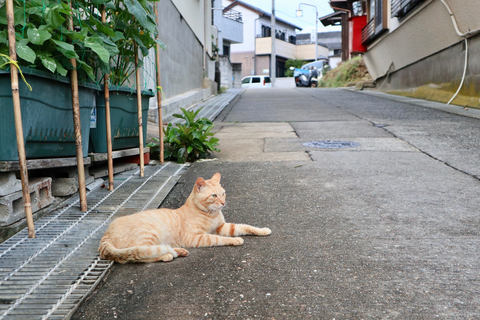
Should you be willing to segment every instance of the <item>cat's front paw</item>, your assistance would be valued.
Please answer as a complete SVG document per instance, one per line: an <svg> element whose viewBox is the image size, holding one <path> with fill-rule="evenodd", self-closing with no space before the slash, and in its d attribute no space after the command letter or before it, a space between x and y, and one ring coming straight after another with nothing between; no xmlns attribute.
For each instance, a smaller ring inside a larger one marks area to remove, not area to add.
<svg viewBox="0 0 480 320"><path fill-rule="evenodd" d="M237 246L243 245L244 241L243 238L239 237L233 237L235 238L231 238L231 242L230 245Z"/></svg>
<svg viewBox="0 0 480 320"><path fill-rule="evenodd" d="M264 227L266 228L260 228L257 233L258 236L267 236L271 234L272 232L270 228Z"/></svg>
<svg viewBox="0 0 480 320"><path fill-rule="evenodd" d="M174 248L174 251L179 255L177 256L184 257L185 257L189 255L189 253L186 249L182 248Z"/></svg>

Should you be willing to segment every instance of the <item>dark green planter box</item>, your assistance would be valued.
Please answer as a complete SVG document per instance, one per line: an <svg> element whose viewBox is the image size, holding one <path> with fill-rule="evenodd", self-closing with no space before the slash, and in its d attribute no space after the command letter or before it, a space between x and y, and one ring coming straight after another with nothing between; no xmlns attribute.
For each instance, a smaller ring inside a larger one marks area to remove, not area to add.
<svg viewBox="0 0 480 320"><path fill-rule="evenodd" d="M71 91L71 86L68 78L53 75L33 69L21 68L26 79L32 87L33 91L29 91L19 74L19 87L25 148L27 159L40 158L65 157L75 156L76 152L73 119ZM0 161L14 161L18 159L10 78L10 70L0 70ZM95 105L96 93L99 88L93 84L79 85L79 96L82 142L82 149L85 157L88 152L89 130L90 124L89 119L91 110Z"/></svg>
<svg viewBox="0 0 480 320"><path fill-rule="evenodd" d="M129 148L139 147L138 129L137 102L136 90L123 87L112 87L110 89L110 99L112 142L112 149L117 150ZM90 128L90 152L103 153L107 153L106 138L105 103L104 91L100 90L97 97L96 110L97 115L96 122L96 128ZM142 90L142 113L143 129L144 147L146 139L149 99L155 95L152 91Z"/></svg>

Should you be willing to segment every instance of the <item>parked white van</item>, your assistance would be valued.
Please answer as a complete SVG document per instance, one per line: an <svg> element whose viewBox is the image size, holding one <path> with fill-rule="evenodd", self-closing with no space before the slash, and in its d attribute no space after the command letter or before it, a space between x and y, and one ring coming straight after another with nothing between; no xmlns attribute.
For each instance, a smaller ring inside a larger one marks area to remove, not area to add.
<svg viewBox="0 0 480 320"><path fill-rule="evenodd" d="M241 83L241 87L246 88L264 88L271 87L271 80L269 76L259 75L250 75L252 76L247 76L242 78Z"/></svg>

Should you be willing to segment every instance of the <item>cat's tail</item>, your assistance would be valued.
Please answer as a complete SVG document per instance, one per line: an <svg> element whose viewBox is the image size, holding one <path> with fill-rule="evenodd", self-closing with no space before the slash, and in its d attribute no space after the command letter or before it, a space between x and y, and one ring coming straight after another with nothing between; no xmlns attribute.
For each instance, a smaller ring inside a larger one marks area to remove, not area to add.
<svg viewBox="0 0 480 320"><path fill-rule="evenodd" d="M125 248L116 248L107 237L102 237L99 248L100 258L107 260L111 260L122 264L130 262L147 262L166 261L170 261L178 256L179 254L184 255L189 253L185 250L186 254L181 254L184 252L177 252L181 249L174 250L171 246L167 245L137 246Z"/></svg>

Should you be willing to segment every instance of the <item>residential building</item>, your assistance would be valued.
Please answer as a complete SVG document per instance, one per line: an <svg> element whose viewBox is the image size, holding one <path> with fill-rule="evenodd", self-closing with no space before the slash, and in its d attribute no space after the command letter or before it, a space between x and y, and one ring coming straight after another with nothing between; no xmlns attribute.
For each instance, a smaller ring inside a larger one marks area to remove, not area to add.
<svg viewBox="0 0 480 320"><path fill-rule="evenodd" d="M231 8L224 11L221 0L212 0L213 19L213 23L216 33L216 37L215 50L214 54L217 61L215 66L216 74L215 81L222 87L230 88L240 86L241 70L241 64L232 62L230 58L231 46L233 44L238 44L243 42L243 20L241 12L235 10Z"/></svg>
<svg viewBox="0 0 480 320"><path fill-rule="evenodd" d="M317 35L317 40L319 45L328 49L328 61L331 68L335 68L341 60L342 46L341 35L341 31L331 31L329 32L319 32ZM296 38L296 45L306 45L314 43L314 35L310 33L297 33Z"/></svg>
<svg viewBox="0 0 480 320"><path fill-rule="evenodd" d="M170 115L179 111L179 108L191 105L207 97L216 92L215 77L215 62L211 59L214 55L212 44L215 40L215 30L212 25L212 0L185 1L181 0L166 0L158 2L159 24L158 28L160 40L167 45L160 52L160 60L163 115L164 119ZM155 54L153 48L144 62L143 75L145 87L156 90L155 71ZM157 121L157 99L150 99L150 109L149 116L150 120Z"/></svg>
<svg viewBox="0 0 480 320"><path fill-rule="evenodd" d="M242 76L254 74L270 74L270 61L272 53L271 45L272 41L271 36L271 13L262 10L256 7L241 1L223 0L225 10L235 9L242 14L243 24L243 33L244 41L240 44L232 44L230 56L233 63L241 63L242 67ZM285 72L285 62L289 59L315 60L315 48L314 44L296 45L296 30L302 30L299 26L280 18L276 17L276 34L275 38L276 58L276 75L282 77ZM318 46L318 51L319 57L324 56L328 56L328 49L322 46Z"/></svg>
<svg viewBox="0 0 480 320"><path fill-rule="evenodd" d="M337 14L353 17L356 10L363 11L366 23L361 32L361 42L365 49L364 59L370 73L377 83L377 87L384 89L405 89L426 86L452 91L452 95L463 81L461 94L477 97L477 103L480 90L480 27L480 2L476 0L375 0L349 1L331 0L330 4Z"/></svg>

